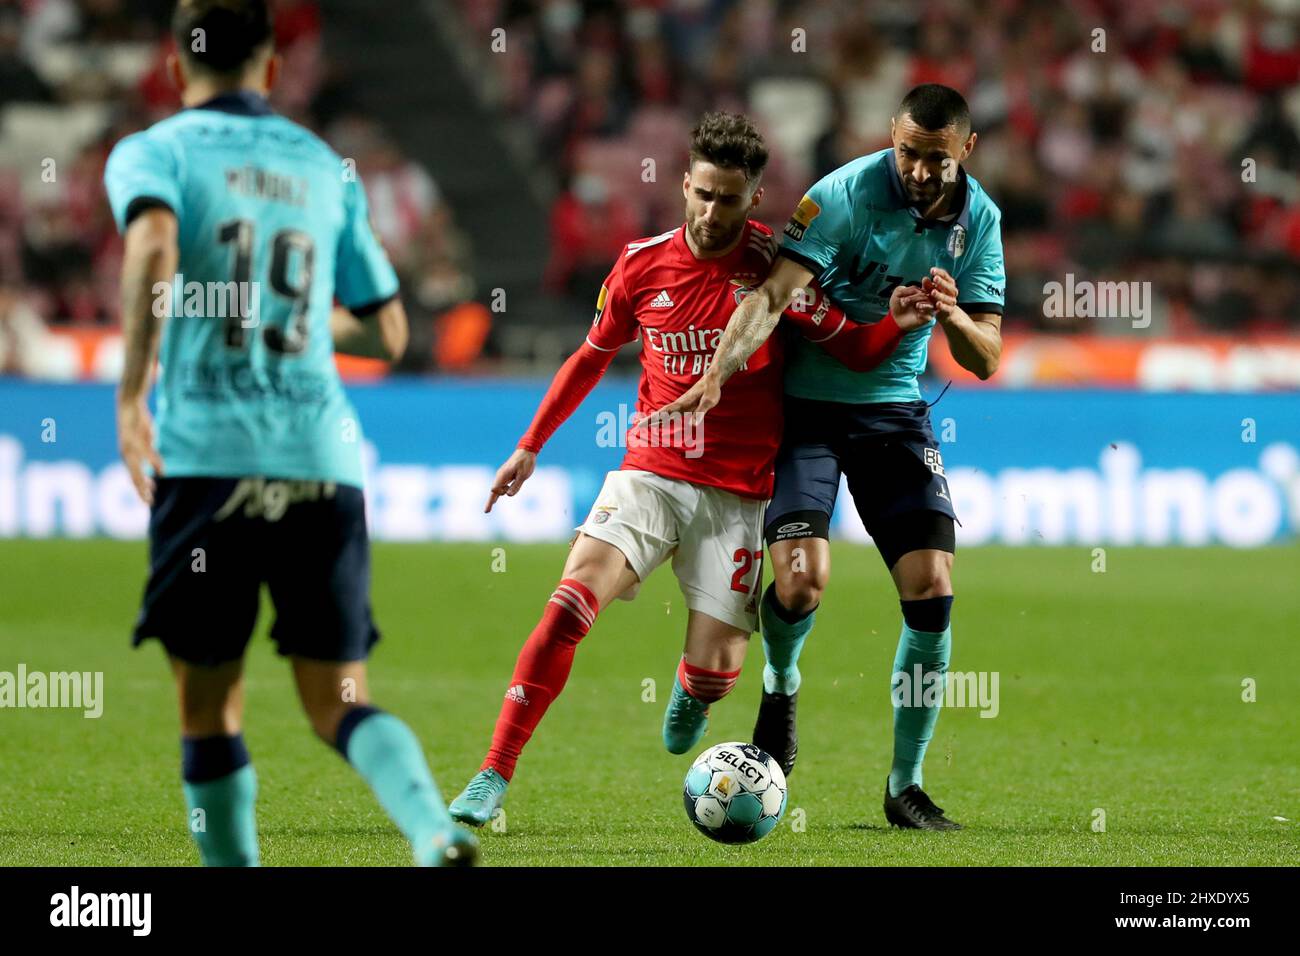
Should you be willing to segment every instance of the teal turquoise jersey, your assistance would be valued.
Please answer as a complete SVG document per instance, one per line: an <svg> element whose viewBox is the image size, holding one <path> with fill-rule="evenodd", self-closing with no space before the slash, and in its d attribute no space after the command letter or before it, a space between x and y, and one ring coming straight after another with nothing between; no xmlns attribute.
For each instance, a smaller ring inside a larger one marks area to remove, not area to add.
<svg viewBox="0 0 1300 956"><path fill-rule="evenodd" d="M828 295L855 321L872 324L887 314L890 295L897 285L919 284L933 266L945 268L954 277L959 291L959 305L968 313L1003 313L1005 282L999 209L975 179L959 169L958 210L944 220L924 221L909 204L890 148L851 161L815 183L801 202L784 230L780 253L808 268ZM853 372L818 347L798 338L789 353L785 378L785 393L798 397L855 404L920 400L917 378L924 370L933 323L905 335L892 356L871 372Z"/></svg>
<svg viewBox="0 0 1300 956"><path fill-rule="evenodd" d="M123 231L139 212L159 205L174 211L179 225L179 267L161 340L156 424L158 448L166 475L224 477L264 476L362 485L361 428L335 368L329 318L335 298L357 314L369 314L398 294L398 280L370 225L365 192L352 167L310 131L272 112L261 96L237 92L185 110L117 143L104 171L106 188L117 226Z"/></svg>

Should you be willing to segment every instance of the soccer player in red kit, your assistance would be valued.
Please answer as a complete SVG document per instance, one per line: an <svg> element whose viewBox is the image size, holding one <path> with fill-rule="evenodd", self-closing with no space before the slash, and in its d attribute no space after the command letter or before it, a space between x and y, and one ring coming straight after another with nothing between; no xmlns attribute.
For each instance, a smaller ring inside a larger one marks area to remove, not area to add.
<svg viewBox="0 0 1300 956"><path fill-rule="evenodd" d="M568 678L576 647L603 608L617 596L631 600L642 581L669 556L688 608L685 645L662 727L665 747L682 754L696 744L706 729L708 706L730 692L739 674L750 634L755 628L762 562L764 508L772 490L774 461L781 438L783 352L781 338L773 336L732 377L704 425L687 416L633 424L620 470L610 473L573 545L559 583L520 653L483 766L448 809L455 819L481 827L501 804L521 750ZM673 402L702 375L736 304L766 278L778 246L771 230L747 217L761 199L760 177L768 155L762 139L747 117L710 112L692 132L689 168L683 180L687 222L673 231L627 244L602 287L592 330L556 376L530 427L497 475L485 510L518 491L534 470L539 450L596 385L620 347L642 337L639 415ZM851 367L869 369L886 358L906 331L927 322L928 297L914 288L898 291L885 320L874 325L855 325L813 287L787 313L792 325Z"/></svg>

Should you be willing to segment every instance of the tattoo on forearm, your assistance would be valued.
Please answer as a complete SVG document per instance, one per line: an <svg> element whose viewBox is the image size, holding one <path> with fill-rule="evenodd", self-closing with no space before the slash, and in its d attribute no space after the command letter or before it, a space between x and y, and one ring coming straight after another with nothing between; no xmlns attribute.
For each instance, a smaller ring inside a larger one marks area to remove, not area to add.
<svg viewBox="0 0 1300 956"><path fill-rule="evenodd" d="M714 356L714 364L721 378L724 382L745 363L770 335L779 318L779 312L775 315L771 314L772 305L766 292L755 292L743 299L726 328Z"/></svg>

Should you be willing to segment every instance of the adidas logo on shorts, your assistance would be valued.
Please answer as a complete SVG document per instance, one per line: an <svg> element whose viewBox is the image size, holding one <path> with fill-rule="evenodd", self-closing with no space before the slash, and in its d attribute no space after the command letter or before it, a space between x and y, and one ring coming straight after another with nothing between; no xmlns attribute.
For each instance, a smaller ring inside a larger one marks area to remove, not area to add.
<svg viewBox="0 0 1300 956"><path fill-rule="evenodd" d="M525 690L522 684L517 684L510 687L507 691L505 695L507 699L526 706L529 702L526 696Z"/></svg>

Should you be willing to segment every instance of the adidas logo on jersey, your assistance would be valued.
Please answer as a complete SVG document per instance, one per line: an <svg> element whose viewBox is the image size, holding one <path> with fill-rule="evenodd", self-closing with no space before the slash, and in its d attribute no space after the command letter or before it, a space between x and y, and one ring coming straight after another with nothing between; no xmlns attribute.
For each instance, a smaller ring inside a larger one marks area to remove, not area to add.
<svg viewBox="0 0 1300 956"><path fill-rule="evenodd" d="M651 308L666 308L673 307L674 303L669 296L666 290L661 290L659 294L654 298L650 304Z"/></svg>
<svg viewBox="0 0 1300 956"><path fill-rule="evenodd" d="M526 696L525 690L522 684L517 684L510 687L507 691L505 697L510 700L526 706L529 702Z"/></svg>

